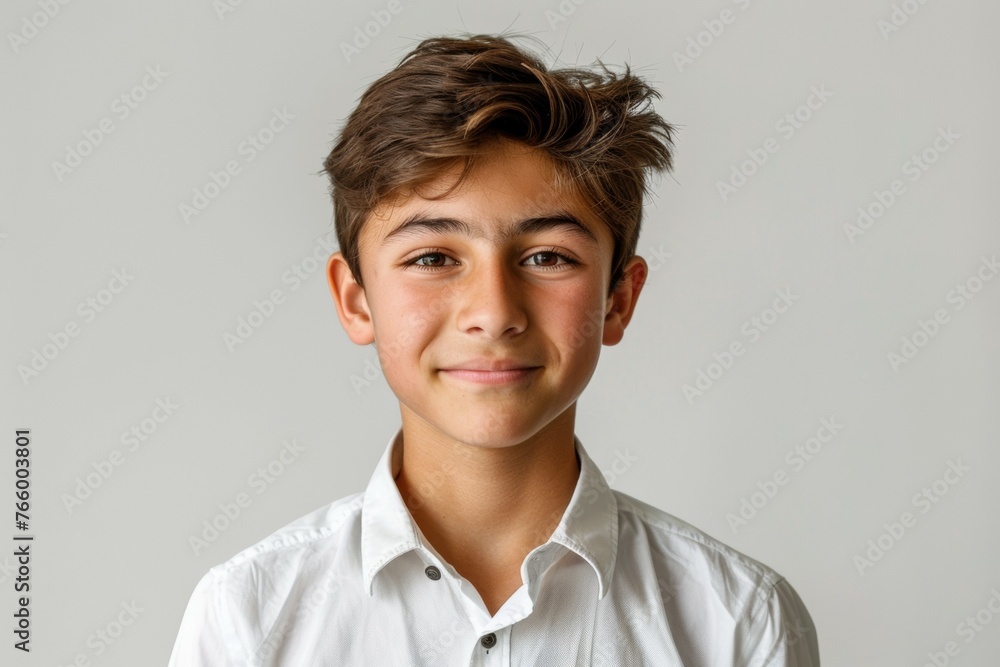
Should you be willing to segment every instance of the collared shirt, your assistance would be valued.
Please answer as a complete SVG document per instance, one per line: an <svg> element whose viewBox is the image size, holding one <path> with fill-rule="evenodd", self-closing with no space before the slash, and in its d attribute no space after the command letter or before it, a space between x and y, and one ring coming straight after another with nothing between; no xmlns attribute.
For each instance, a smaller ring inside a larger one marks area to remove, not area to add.
<svg viewBox="0 0 1000 667"><path fill-rule="evenodd" d="M348 496L305 516L211 570L199 581L186 608L169 663L170 667L312 667L507 666L708 667L818 667L817 633L805 606L791 585L773 570L657 508L611 488L578 439L573 438L581 471L571 500L549 540L526 555L520 571L523 584L492 617L475 588L438 554L416 525L394 482L402 461L402 431L393 435L365 491Z"/></svg>

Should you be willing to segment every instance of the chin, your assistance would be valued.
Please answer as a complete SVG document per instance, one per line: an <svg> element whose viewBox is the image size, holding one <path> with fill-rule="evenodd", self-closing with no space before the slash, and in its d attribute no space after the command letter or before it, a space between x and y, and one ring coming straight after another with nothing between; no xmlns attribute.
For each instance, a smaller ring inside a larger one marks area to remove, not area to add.
<svg viewBox="0 0 1000 667"><path fill-rule="evenodd" d="M501 448L519 444L531 437L538 429L523 423L514 423L498 420L493 417L487 417L482 420L465 421L462 425L456 425L452 428L444 427L439 430L456 440L470 445L491 448Z"/></svg>

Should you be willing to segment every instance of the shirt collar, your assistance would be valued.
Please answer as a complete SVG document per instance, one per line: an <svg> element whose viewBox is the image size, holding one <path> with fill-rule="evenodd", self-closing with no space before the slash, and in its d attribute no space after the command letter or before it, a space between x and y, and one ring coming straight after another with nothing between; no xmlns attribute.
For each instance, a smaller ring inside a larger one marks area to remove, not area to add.
<svg viewBox="0 0 1000 667"><path fill-rule="evenodd" d="M598 599L603 599L609 590L616 559L618 540L618 504L603 474L587 453L579 439L574 434L574 442L581 469L573 495L549 541L563 545L592 566L598 581ZM391 438L369 482L364 495L361 517L361 563L366 592L372 596L374 578L383 567L400 555L417 548L434 552L419 530L401 496L394 479L401 467L403 447L401 427Z"/></svg>

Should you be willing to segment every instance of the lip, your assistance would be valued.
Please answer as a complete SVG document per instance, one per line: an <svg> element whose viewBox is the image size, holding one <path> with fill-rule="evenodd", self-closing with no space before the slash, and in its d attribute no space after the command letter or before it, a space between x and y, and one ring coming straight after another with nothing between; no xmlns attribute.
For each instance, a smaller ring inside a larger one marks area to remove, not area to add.
<svg viewBox="0 0 1000 667"><path fill-rule="evenodd" d="M457 368L453 369L440 369L442 373L454 378L479 384L491 385L508 384L522 382L530 378L540 367L523 367L496 371Z"/></svg>
<svg viewBox="0 0 1000 667"><path fill-rule="evenodd" d="M495 385L519 383L530 379L541 367L530 362L511 358L498 358L476 357L457 363L439 370L450 377L463 381L485 385Z"/></svg>
<svg viewBox="0 0 1000 667"><path fill-rule="evenodd" d="M492 358L474 358L466 361L457 363L452 366L440 369L449 371L458 370L493 372L515 370L532 369L540 367L534 364L513 359Z"/></svg>

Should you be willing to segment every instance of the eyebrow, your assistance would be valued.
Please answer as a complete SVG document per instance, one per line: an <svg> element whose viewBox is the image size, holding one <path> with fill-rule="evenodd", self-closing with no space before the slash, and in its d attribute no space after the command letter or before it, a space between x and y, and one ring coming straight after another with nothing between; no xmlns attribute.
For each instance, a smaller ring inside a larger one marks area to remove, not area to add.
<svg viewBox="0 0 1000 667"><path fill-rule="evenodd" d="M600 244L592 231L575 216L565 211L559 211L548 215L524 219L502 228L496 242L497 246L518 236L555 229L561 229L594 246ZM419 213L413 213L405 221L390 232L382 242L383 247L393 241L427 232L438 233L456 233L471 238L482 238L483 234L473 230L465 221L447 217L432 217Z"/></svg>

